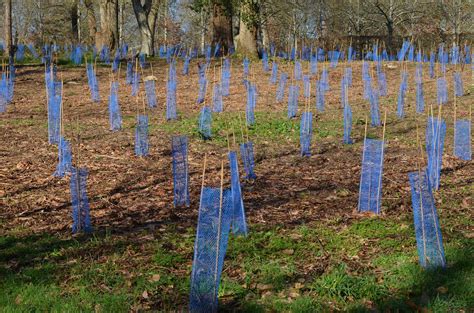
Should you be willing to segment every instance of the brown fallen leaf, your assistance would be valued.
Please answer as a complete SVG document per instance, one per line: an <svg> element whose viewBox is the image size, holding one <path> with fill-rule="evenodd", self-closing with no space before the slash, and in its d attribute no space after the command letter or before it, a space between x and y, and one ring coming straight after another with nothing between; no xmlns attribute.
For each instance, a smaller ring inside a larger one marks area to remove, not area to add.
<svg viewBox="0 0 474 313"><path fill-rule="evenodd" d="M257 284L256 288L262 291L265 291L273 289L273 286L269 284L264 284L258 283L260 284Z"/></svg>
<svg viewBox="0 0 474 313"><path fill-rule="evenodd" d="M156 282L160 280L161 276L159 274L155 274L151 277L150 282Z"/></svg>

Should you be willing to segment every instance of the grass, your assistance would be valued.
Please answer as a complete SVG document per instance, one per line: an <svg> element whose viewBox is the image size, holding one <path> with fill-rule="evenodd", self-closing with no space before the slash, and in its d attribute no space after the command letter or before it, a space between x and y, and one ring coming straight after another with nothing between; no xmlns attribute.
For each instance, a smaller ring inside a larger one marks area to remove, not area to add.
<svg viewBox="0 0 474 313"><path fill-rule="evenodd" d="M300 118L288 119L285 113L279 112L255 112L255 117L259 122L246 130L243 128L245 121L245 115L240 115L234 112L225 112L212 115L212 141L219 145L224 146L227 144L227 135L231 136L235 134L237 141L246 140L247 136L257 143L282 142L296 144L299 142L300 130ZM181 116L179 122L163 123L157 126L159 129L171 134L183 134L195 139L200 138L198 128L199 114L194 114L188 117ZM316 139L341 137L343 132L343 125L341 121L322 120L317 122L317 127L314 134Z"/></svg>
<svg viewBox="0 0 474 313"><path fill-rule="evenodd" d="M337 219L304 225L289 229L277 226L269 228L252 227L247 238L231 236L219 292L223 311L237 308L244 312L314 312L314 307L324 311L332 309L355 312L364 312L374 308L410 311L417 307L431 309L434 313L472 308L474 304L474 271L471 260L474 255L474 245L460 233L449 233L450 240L445 243L448 266L446 270L426 271L418 267L413 228L408 217L401 216L399 221L383 218L365 218L353 221L350 225L342 226ZM171 227L163 234L156 234L156 239L143 241L133 238L154 235L146 231L126 237L108 233L88 238L62 239L47 234L26 236L19 230L0 238L1 287L0 306L6 312L31 311L66 311L73 310L111 312L124 312L131 308L170 310L178 304L180 308L187 304L194 237L194 229L180 230ZM308 264L320 269L315 271L307 271Z"/></svg>

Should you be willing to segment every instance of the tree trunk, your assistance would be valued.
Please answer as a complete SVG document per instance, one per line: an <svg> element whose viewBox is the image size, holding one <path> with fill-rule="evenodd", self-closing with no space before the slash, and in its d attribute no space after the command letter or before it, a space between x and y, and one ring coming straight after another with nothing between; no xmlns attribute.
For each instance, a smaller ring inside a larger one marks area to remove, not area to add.
<svg viewBox="0 0 474 313"><path fill-rule="evenodd" d="M119 12L120 12L119 5L119 0L115 0L115 3L114 8L112 13L112 17L114 22L113 26L114 32L114 34L115 48L118 49L120 45L120 31Z"/></svg>
<svg viewBox="0 0 474 313"><path fill-rule="evenodd" d="M257 28L255 22L248 18L247 17L253 16L252 7L251 9L250 4L246 4L241 8L240 29L239 33L236 37L236 49L238 52L248 56L254 57L258 57L257 46L257 39L256 41ZM246 23L244 20L244 18L248 20Z"/></svg>
<svg viewBox="0 0 474 313"><path fill-rule="evenodd" d="M117 34L116 31L116 25L115 16L116 18L115 9L115 5L112 0L102 0L99 2L99 6L100 26L101 30L96 39L96 44L97 48L101 48L103 46L108 46L111 50L115 48L116 43L115 39Z"/></svg>
<svg viewBox="0 0 474 313"><path fill-rule="evenodd" d="M232 24L232 9L230 3L226 9L221 2L217 0L213 0L212 7L212 45L221 44L222 50L225 55L228 52L233 43Z"/></svg>
<svg viewBox="0 0 474 313"><path fill-rule="evenodd" d="M201 9L200 16L201 27L200 40L200 44L201 52L204 56L206 52L205 49L205 45L206 27L205 14L204 9Z"/></svg>
<svg viewBox="0 0 474 313"><path fill-rule="evenodd" d="M71 29L72 38L72 42L76 44L80 42L79 35L79 26L78 5L78 1L74 0L70 8Z"/></svg>
<svg viewBox="0 0 474 313"><path fill-rule="evenodd" d="M141 53L148 55L153 55L153 38L148 19L151 10L152 4L152 0L145 0L145 4L143 6L140 0L132 0L132 4L137 21L140 32L141 38Z"/></svg>
<svg viewBox="0 0 474 313"><path fill-rule="evenodd" d="M119 46L123 44L123 33L125 18L124 19L125 4L123 1L120 6L120 10L119 17L120 18L119 25L119 30L118 35L119 33Z"/></svg>
<svg viewBox="0 0 474 313"><path fill-rule="evenodd" d="M12 23L12 1L10 0L5 0L4 3L5 14L4 27L5 32L6 48L8 52L8 54L11 60L13 60L15 52L15 48L13 44Z"/></svg>
<svg viewBox="0 0 474 313"><path fill-rule="evenodd" d="M393 22L389 21L386 23L388 36L387 41L388 50L392 53L394 52L393 45L393 37L394 31L393 26Z"/></svg>
<svg viewBox="0 0 474 313"><path fill-rule="evenodd" d="M159 6L156 2L155 4L152 8L150 13L148 17L148 22L150 26L152 42L152 48L151 55L154 55L155 42L156 34L157 23L159 14Z"/></svg>
<svg viewBox="0 0 474 313"><path fill-rule="evenodd" d="M93 1L91 0L85 0L84 3L86 9L87 15L87 21L89 32L88 44L95 44L97 31L96 19L94 9Z"/></svg>

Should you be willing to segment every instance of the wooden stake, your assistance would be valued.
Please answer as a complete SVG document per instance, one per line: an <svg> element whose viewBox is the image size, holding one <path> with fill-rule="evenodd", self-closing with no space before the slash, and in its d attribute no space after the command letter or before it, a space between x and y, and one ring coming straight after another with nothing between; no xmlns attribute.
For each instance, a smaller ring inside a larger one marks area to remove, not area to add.
<svg viewBox="0 0 474 313"><path fill-rule="evenodd" d="M215 295L214 293L214 298L217 298L218 289L217 286L218 274L218 265L220 250L221 233L222 219L223 197L223 190L224 168L224 162L222 159L221 164L221 176L220 195L220 199L218 219L218 226L216 254L215 263L214 282L215 290L214 288Z"/></svg>

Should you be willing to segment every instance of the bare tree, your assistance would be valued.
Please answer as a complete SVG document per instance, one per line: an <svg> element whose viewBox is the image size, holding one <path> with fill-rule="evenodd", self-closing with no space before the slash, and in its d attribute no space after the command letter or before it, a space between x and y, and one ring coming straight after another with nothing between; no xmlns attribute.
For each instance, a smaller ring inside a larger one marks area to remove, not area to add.
<svg viewBox="0 0 474 313"><path fill-rule="evenodd" d="M5 32L6 48L8 52L9 58L13 59L15 51L15 48L13 44L12 22L12 1L10 0L5 0L4 3L4 10L5 14L4 19L4 28Z"/></svg>
<svg viewBox="0 0 474 313"><path fill-rule="evenodd" d="M88 43L91 44L95 44L96 40L97 29L97 25L95 13L94 4L92 0L84 0L84 4L86 9L87 15L87 23L89 32L89 36Z"/></svg>
<svg viewBox="0 0 474 313"><path fill-rule="evenodd" d="M474 2L470 0L454 0L450 1L438 0L438 8L441 14L440 28L443 33L451 35L452 43L458 45L460 41L460 35L464 32L469 32L473 30L473 20Z"/></svg>
<svg viewBox="0 0 474 313"><path fill-rule="evenodd" d="M239 33L235 39L237 52L238 51L243 54L256 57L258 53L257 48L257 31L259 14L258 5L258 1L254 0L241 0L240 14Z"/></svg>
<svg viewBox="0 0 474 313"><path fill-rule="evenodd" d="M79 17L78 0L73 0L71 5L69 9L70 15L71 25L72 41L76 43L79 43L81 38L80 37L80 22Z"/></svg>
<svg viewBox="0 0 474 313"><path fill-rule="evenodd" d="M153 0L145 0L143 5L141 0L132 0L132 4L137 21L141 37L141 53L148 55L152 55L154 52L152 31L150 26L149 19L150 13L152 8Z"/></svg>
<svg viewBox="0 0 474 313"><path fill-rule="evenodd" d="M212 45L221 44L226 53L233 44L232 21L233 8L231 1L213 0L211 1L212 11Z"/></svg>

